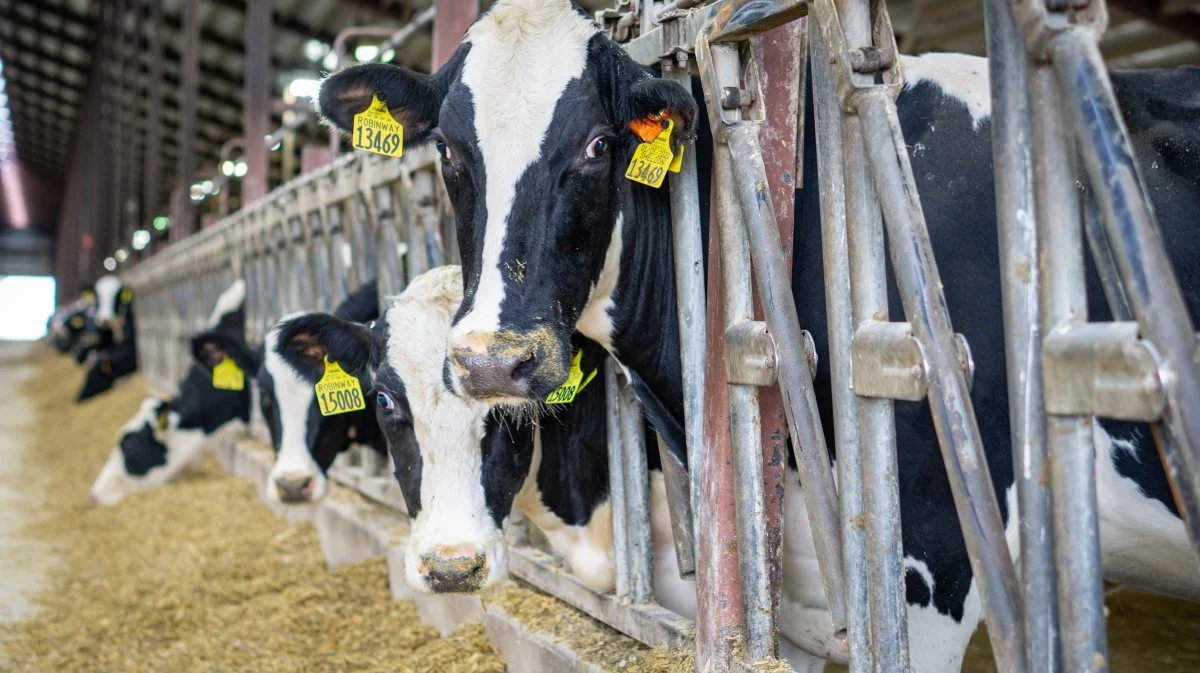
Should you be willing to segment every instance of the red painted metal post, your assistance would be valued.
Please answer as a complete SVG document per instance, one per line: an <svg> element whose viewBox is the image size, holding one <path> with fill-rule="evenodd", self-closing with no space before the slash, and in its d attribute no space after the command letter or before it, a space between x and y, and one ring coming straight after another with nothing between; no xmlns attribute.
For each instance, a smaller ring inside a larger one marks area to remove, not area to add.
<svg viewBox="0 0 1200 673"><path fill-rule="evenodd" d="M697 468L703 475L696 516L701 525L696 526L696 573L697 591L696 660L698 673L726 673L730 668L735 641L742 630L743 622L733 481L732 446L729 423L729 400L725 361L720 249L717 216L715 208L710 217L705 388L704 411L705 452L697 456ZM716 203L715 185L709 202Z"/></svg>
<svg viewBox="0 0 1200 673"><path fill-rule="evenodd" d="M789 269L792 261L797 131L796 124L803 101L803 93L800 89L804 64L802 57L806 49L804 24L803 18L764 33L751 41L759 63L768 121L762 128L760 141L778 227ZM762 424L765 508L772 579L772 610L778 612L781 584L782 514L788 430L782 397L778 385L759 390L759 404ZM755 293L755 319L763 320L757 289Z"/></svg>
<svg viewBox="0 0 1200 673"><path fill-rule="evenodd" d="M448 60L457 47L467 29L478 16L478 2L474 0L439 0L433 29L432 66L434 71Z"/></svg>
<svg viewBox="0 0 1200 673"><path fill-rule="evenodd" d="M244 146L244 157L247 167L247 172L241 183L241 203L245 205L265 196L268 190L269 149L264 140L270 130L271 81L270 53L272 20L270 0L247 0L245 20L245 82L243 128Z"/></svg>
<svg viewBox="0 0 1200 673"><path fill-rule="evenodd" d="M146 119L143 168L143 212L140 224L141 228L148 228L150 219L160 214L161 203L161 153L163 134L162 126L163 90L163 60L161 32L163 27L163 4L157 0L146 0L149 7L147 51L148 77L146 92Z"/></svg>

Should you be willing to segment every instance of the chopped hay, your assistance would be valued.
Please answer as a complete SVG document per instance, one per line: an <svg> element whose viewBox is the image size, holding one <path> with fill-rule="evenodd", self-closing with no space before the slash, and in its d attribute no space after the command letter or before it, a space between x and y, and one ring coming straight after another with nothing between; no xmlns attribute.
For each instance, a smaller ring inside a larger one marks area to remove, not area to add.
<svg viewBox="0 0 1200 673"><path fill-rule="evenodd" d="M494 604L528 629L572 650L584 660L610 673L621 673L633 671L640 673L683 673L695 670L694 655L690 648L651 649L557 599L526 587L513 585L503 588L484 596L485 608Z"/></svg>
<svg viewBox="0 0 1200 673"><path fill-rule="evenodd" d="M504 665L487 642L480 624L464 626L443 640L434 629L420 625L412 602L391 600L384 562L375 560L327 571L311 524L289 524L272 516L258 500L252 484L222 473L211 463L189 471L177 484L128 498L112 508L87 507L87 490L112 446L117 431L141 401L145 385L135 379L77 408L70 401L80 378L70 361L45 354L38 357L38 376L21 391L35 406L22 474L30 504L29 536L52 542L61 560L47 572L47 590L36 597L42 609L28 621L0 626L4 663L27 673L193 671L412 673L503 673Z"/></svg>

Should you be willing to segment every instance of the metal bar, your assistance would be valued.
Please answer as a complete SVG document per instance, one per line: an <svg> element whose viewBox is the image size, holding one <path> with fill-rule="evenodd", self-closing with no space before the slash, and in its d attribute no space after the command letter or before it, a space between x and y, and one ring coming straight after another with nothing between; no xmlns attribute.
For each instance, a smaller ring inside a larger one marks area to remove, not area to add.
<svg viewBox="0 0 1200 673"><path fill-rule="evenodd" d="M433 28L432 67L434 72L447 62L458 46L466 31L478 16L479 4L476 0L441 0L438 4L439 10Z"/></svg>
<svg viewBox="0 0 1200 673"><path fill-rule="evenodd" d="M873 655L869 647L867 549L865 526L865 514L857 397L853 392L851 370L851 348L854 326L853 316L845 308L852 305L840 106L829 62L829 51L819 31L812 30L809 37L819 197L821 205L823 259L829 342L829 356L840 502L843 570L847 608L847 635L848 659L851 673L869 673L874 670Z"/></svg>
<svg viewBox="0 0 1200 673"><path fill-rule="evenodd" d="M1108 667L1097 510L1092 418L1046 415L1050 453L1054 519L1055 559L1059 574L1057 588L1062 667L1066 671L1105 671ZM1041 65L1030 75L1030 99L1040 102L1032 121L1034 147L1033 162L1038 228L1039 271L1041 276L1042 330L1049 337L1053 332L1087 320L1087 303L1079 200L1075 193L1074 158L1071 130L1061 117L1064 101L1056 84L1054 73L1050 65Z"/></svg>
<svg viewBox="0 0 1200 673"><path fill-rule="evenodd" d="M705 286L696 157L695 147L684 153L680 172L669 177L681 363L681 370L684 392L684 426L688 467L693 468L697 465L697 454L705 450L703 406L705 385L704 371L705 355ZM701 475L696 469L688 469L687 512L671 513L672 522L680 521L683 525L674 527L676 552L681 578L695 575L695 525L694 514L698 509ZM691 79L686 67L668 67L664 65L663 77L690 89ZM663 461L673 460L669 451L664 453ZM676 507L680 504L670 500L671 506Z"/></svg>
<svg viewBox="0 0 1200 673"><path fill-rule="evenodd" d="M616 374L616 363L612 358L606 358L604 368L605 375L606 401L608 411L607 432L609 479L609 496L612 515L616 594L618 601L623 603L628 601L630 589L628 540L625 503L624 458L624 446L622 440L622 426L619 397L619 384Z"/></svg>
<svg viewBox="0 0 1200 673"><path fill-rule="evenodd" d="M622 45L632 59L644 65L657 65L662 57L675 47L691 50L697 36L707 31L711 43L741 40L794 20L808 14L808 0L720 0L709 5L697 8L681 19L678 27L662 26Z"/></svg>
<svg viewBox="0 0 1200 673"><path fill-rule="evenodd" d="M1010 430L1020 535L1020 591L1025 642L1024 661L1027 672L1054 673L1059 670L1056 604L1054 600L1056 582L1046 440L1046 420L1043 406L1038 251L1032 169L1027 56L1009 0L985 0L985 13L992 98L992 142L1004 321Z"/></svg>
<svg viewBox="0 0 1200 673"><path fill-rule="evenodd" d="M243 206L266 196L268 187L269 148L264 140L268 133L271 116L271 69L270 56L272 21L271 0L247 0L245 15L245 66L243 118L244 156L248 171L241 181L241 202Z"/></svg>
<svg viewBox="0 0 1200 673"><path fill-rule="evenodd" d="M1023 670L1023 635L1017 626L1019 606L1014 570L965 377L958 360L956 346L912 171L894 103L889 92L872 88L859 97L858 105L871 172L878 191L889 236L892 263L906 315L925 350L928 364L928 399L975 578L979 584L983 611L1000 671Z"/></svg>
<svg viewBox="0 0 1200 673"><path fill-rule="evenodd" d="M629 602L636 604L649 602L652 598L652 546L650 523L649 483L644 422L642 409L632 388L625 382L618 386L618 400L621 429L623 484L629 579Z"/></svg>
<svg viewBox="0 0 1200 673"><path fill-rule="evenodd" d="M800 473L816 551L835 631L845 630L846 612L843 583L837 496L808 363L804 355L804 340L798 323L794 297L778 231L755 124L736 124L728 130L728 141L732 156L733 184L740 200L754 263L754 274L768 327L777 345L777 365L780 387L783 393L795 455Z"/></svg>
<svg viewBox="0 0 1200 673"><path fill-rule="evenodd" d="M180 65L180 107L177 145L179 149L175 179L177 184L172 210L170 235L173 240L182 239L196 230L194 208L189 189L195 170L197 92L200 42L200 29L198 13L199 0L182 0L182 59Z"/></svg>
<svg viewBox="0 0 1200 673"><path fill-rule="evenodd" d="M1160 442L1160 450L1196 555L1200 559L1200 363L1195 359L1196 341L1195 330L1164 247L1132 153L1127 132L1117 106L1094 35L1079 29L1062 33L1050 43L1052 58L1065 99L1073 103L1069 108L1092 191L1096 193L1108 239L1114 253L1129 306L1140 325L1143 337L1153 343L1163 363L1168 399L1162 422L1172 441Z"/></svg>
<svg viewBox="0 0 1200 673"><path fill-rule="evenodd" d="M1108 238L1105 232L1095 193L1089 186L1083 190L1083 217L1088 244L1100 278L1102 287L1114 321L1127 322L1133 319Z"/></svg>

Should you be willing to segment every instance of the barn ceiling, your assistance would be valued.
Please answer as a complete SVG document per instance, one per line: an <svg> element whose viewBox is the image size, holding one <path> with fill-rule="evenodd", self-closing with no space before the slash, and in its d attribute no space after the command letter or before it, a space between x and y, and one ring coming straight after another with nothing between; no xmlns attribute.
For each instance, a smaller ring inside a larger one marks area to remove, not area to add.
<svg viewBox="0 0 1200 673"><path fill-rule="evenodd" d="M123 123L133 157L142 157L148 86L161 87L164 97L162 116L165 131L159 152L164 196L174 183L179 127L182 0L0 0L0 55L18 162L50 192L61 190L71 162L80 120L86 115L97 115ZM201 0L199 10L201 42L196 130L197 164L200 174L214 172L222 144L241 133L245 42L245 3L241 0ZM302 74L318 75L323 67L305 56L305 45L315 39L328 46L342 29L354 26L401 27L433 0L276 0L273 4L273 31L270 40L274 98L282 97L284 82ZM1200 63L1200 0L1109 0L1112 21L1102 47L1113 66L1145 68ZM938 50L983 53L982 0L892 0L889 4L902 49L910 53ZM396 55L394 61L418 68L429 68L430 32L424 29ZM103 77L109 93L102 104L84 107L85 97L93 77ZM162 80L150 83L151 60L161 61ZM318 141L321 130L311 124L301 129L302 136ZM160 38L161 54L150 56L151 37ZM152 2L162 7L161 25L153 22ZM136 161L132 184L141 184L140 164ZM610 4L606 0L587 0L588 9ZM40 200L55 203L53 192ZM281 123L277 110L272 125Z"/></svg>

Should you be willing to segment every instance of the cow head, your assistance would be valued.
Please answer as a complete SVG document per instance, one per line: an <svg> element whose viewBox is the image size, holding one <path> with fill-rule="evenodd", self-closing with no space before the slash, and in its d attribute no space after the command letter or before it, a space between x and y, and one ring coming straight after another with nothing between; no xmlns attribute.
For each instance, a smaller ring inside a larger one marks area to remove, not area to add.
<svg viewBox="0 0 1200 673"><path fill-rule="evenodd" d="M298 319L286 333L305 332L308 345L325 353L368 382L379 428L385 437L412 524L406 556L407 581L414 589L427 592L472 592L490 585L504 576L508 565L502 528L530 466L531 426L527 422L500 419L485 403L456 396L443 383L443 365L452 319L462 299L462 279L459 267L440 267L419 276L389 306L373 328L326 314L311 314Z"/></svg>
<svg viewBox="0 0 1200 673"><path fill-rule="evenodd" d="M131 493L158 488L176 477L182 469L200 457L210 442L243 431L249 420L253 393L249 378L258 368L257 359L243 348L231 356L248 375L246 387L242 391L221 390L213 387L212 367L223 359L230 337L220 332L205 332L193 338L193 354L196 359L179 385L176 395L169 400L156 397L147 397L139 410L122 429L117 444L91 489L91 499L95 504L112 505Z"/></svg>
<svg viewBox="0 0 1200 673"><path fill-rule="evenodd" d="M115 275L105 275L98 279L91 289L95 300L95 311L94 315L96 326L100 329L112 330L117 340L124 338L124 319L132 302L132 291L123 285L122 281Z"/></svg>
<svg viewBox="0 0 1200 673"><path fill-rule="evenodd" d="M668 108L676 122L676 138L690 134L697 109L689 91L678 84L657 79L598 31L596 24L562 0L503 0L472 26L453 58L432 77L381 64L355 66L326 79L319 95L319 108L330 125L349 131L354 114L367 109L376 95L405 126L409 142L430 136L441 154L444 180L454 208L465 282L463 301L455 317L446 360L447 380L459 395L512 405L542 399L566 380L571 354L570 340L577 327L595 337L608 324L604 296L612 294L621 257L621 211L644 190L623 177L637 142L629 123Z"/></svg>

